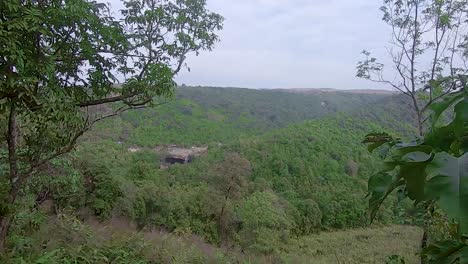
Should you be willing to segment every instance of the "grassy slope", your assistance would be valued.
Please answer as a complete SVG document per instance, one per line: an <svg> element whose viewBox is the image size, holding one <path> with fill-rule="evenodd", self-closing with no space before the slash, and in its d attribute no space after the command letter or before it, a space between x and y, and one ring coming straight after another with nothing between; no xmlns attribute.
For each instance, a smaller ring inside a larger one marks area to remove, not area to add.
<svg viewBox="0 0 468 264"><path fill-rule="evenodd" d="M408 226L396 226L361 228L357 229L321 233L291 240L275 253L264 255L259 255L248 252L242 252L237 248L225 248L209 244L199 237L192 235L181 235L159 231L142 231L138 232L132 227L121 221L113 221L101 223L96 221L79 224L71 218L63 216L56 219L51 218L46 225L42 227L38 233L43 239L42 243L37 243L33 250L43 251L40 247L46 245L49 253L41 253L42 257L13 256L4 263L75 263L117 263L121 264L133 262L142 264L151 263L206 263L271 264L275 263L292 264L328 264L332 263L341 264L383 264L391 255L398 255L404 259L406 264L417 264L419 259L417 254L422 233L420 228Z"/></svg>
<svg viewBox="0 0 468 264"><path fill-rule="evenodd" d="M361 264L365 264L384 263L388 256L397 255L403 257L407 264L416 264L419 260L417 254L419 247L422 232L420 228L407 226L388 226L386 227L376 227L361 229L357 229L323 233L302 238L290 244L288 251L284 258L286 263L303 263L326 264L332 263Z"/></svg>

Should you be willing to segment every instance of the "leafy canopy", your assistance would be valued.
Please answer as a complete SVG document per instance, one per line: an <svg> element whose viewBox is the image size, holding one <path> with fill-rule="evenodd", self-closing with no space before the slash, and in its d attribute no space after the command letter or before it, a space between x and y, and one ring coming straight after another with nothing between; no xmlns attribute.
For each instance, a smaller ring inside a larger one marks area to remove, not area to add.
<svg viewBox="0 0 468 264"><path fill-rule="evenodd" d="M0 5L0 130L0 149L8 148L8 154L0 159L8 161L8 170L0 172L0 252L4 250L4 243L14 211L14 204L27 179L36 174L52 160L72 150L81 136L96 122L119 114L127 110L152 105L158 97L168 98L172 96L175 85L173 78L184 67L187 54L212 49L218 38L215 32L222 28L223 17L206 9L206 0L124 0L123 19L117 20L113 15L108 5L87 0L1 0Z"/></svg>
<svg viewBox="0 0 468 264"><path fill-rule="evenodd" d="M173 77L184 67L187 53L212 49L219 37L214 33L222 27L222 16L206 10L206 0L148 0L136 0L124 1L123 20L114 18L108 5L86 0L47 0L39 1L17 0L4 0L0 4L0 109L2 136L15 137L15 154L14 161L25 162L20 166L25 178L45 162L70 150L75 144L78 138L97 121L130 109L152 104L157 96L170 97L175 87ZM112 107L98 108L100 104L120 102L119 108Z"/></svg>

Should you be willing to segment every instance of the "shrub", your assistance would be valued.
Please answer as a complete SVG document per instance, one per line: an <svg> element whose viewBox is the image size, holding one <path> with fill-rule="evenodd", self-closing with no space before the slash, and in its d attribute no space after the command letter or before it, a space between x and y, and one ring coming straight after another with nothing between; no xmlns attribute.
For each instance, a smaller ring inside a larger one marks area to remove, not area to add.
<svg viewBox="0 0 468 264"><path fill-rule="evenodd" d="M295 233L299 235L305 235L313 233L321 228L322 218L322 213L318 204L318 203L311 199L301 200L296 201L294 205L296 209L295 220Z"/></svg>
<svg viewBox="0 0 468 264"><path fill-rule="evenodd" d="M84 206L85 188L83 176L74 168L69 160L63 159L57 159L48 164L47 168L40 176L32 178L24 191L34 196L35 197L37 205L48 199L52 199L56 207L59 208L71 207L78 208Z"/></svg>
<svg viewBox="0 0 468 264"><path fill-rule="evenodd" d="M238 208L238 213L242 222L242 229L240 233L240 244L245 248L259 251L263 253L270 253L276 249L276 245L280 243L282 239L289 237L289 233L292 226L292 221L286 212L288 205L277 197L272 191L264 191L262 192L256 192L245 199Z"/></svg>

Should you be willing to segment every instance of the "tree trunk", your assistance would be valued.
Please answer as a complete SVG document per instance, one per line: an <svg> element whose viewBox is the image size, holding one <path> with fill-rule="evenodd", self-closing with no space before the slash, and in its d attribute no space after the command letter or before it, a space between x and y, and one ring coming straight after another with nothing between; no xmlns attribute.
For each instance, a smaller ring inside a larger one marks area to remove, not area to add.
<svg viewBox="0 0 468 264"><path fill-rule="evenodd" d="M426 218L425 216L423 227L423 236L421 240L420 247L420 263L422 264L426 264L427 262L426 258L423 254L423 251L427 248L429 235L428 228L430 219ZM418 105L415 97L412 97L413 100L416 113L417 125L418 133L420 137L424 137L424 116L420 109ZM428 213L430 208L426 206L425 209L426 213Z"/></svg>
<svg viewBox="0 0 468 264"><path fill-rule="evenodd" d="M423 114L418 111L417 114L417 123L418 133L420 137L423 137L424 135L424 121Z"/></svg>
<svg viewBox="0 0 468 264"><path fill-rule="evenodd" d="M224 217L224 213L227 201L227 199L226 199L222 206L219 216L218 221L218 233L220 242L222 243L225 238L225 232L223 223Z"/></svg>
<svg viewBox="0 0 468 264"><path fill-rule="evenodd" d="M4 254L5 250L5 244L12 218L12 215L10 209L15 202L18 193L17 189L13 188L10 192L8 196L8 197L5 198L3 202L9 207L6 211L5 215L0 216L0 255Z"/></svg>
<svg viewBox="0 0 468 264"><path fill-rule="evenodd" d="M7 197L1 197L5 199L2 201L7 208L5 215L0 216L0 254L3 254L5 251L5 244L12 217L11 209L14 204L20 188L21 180L19 176L18 168L17 145L18 136L16 115L17 115L15 104L15 102L10 102L10 111L9 115L7 136L8 152L9 174L9 179L10 187L9 193Z"/></svg>
<svg viewBox="0 0 468 264"><path fill-rule="evenodd" d="M2 216L0 220L0 255L4 254L5 250L5 244L9 227L10 226L11 216L7 215L6 216Z"/></svg>
<svg viewBox="0 0 468 264"><path fill-rule="evenodd" d="M426 259L425 255L422 254L422 251L426 249L428 242L428 234L427 227L428 226L424 225L424 231L423 236L421 242L421 246L420 251L421 249L420 256L420 262L421 264L425 264L427 263L427 259Z"/></svg>
<svg viewBox="0 0 468 264"><path fill-rule="evenodd" d="M421 264L425 264L428 262L424 254L423 256L423 251L427 248L429 235L428 228L430 219L427 218L429 217L425 217L424 221L423 230L423 236L421 240L420 249L420 262ZM424 137L424 126L423 113L421 113L418 109L417 114L417 118L418 132L420 137ZM429 207L427 206L426 205L425 209L428 214L429 212Z"/></svg>

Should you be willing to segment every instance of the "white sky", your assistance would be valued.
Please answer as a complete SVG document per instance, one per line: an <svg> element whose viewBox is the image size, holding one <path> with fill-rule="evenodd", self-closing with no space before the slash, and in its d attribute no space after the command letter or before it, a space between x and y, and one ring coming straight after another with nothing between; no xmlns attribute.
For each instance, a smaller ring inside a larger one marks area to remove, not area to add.
<svg viewBox="0 0 468 264"><path fill-rule="evenodd" d="M390 35L388 29L381 20L382 15L379 10L382 0L208 0L208 8L225 17L224 30L219 33L221 40L212 52L203 52L198 56L189 56L187 62L192 71L183 70L176 79L179 84L260 88L326 88L355 89L390 88L355 77L355 65L362 58L360 52L365 48L379 57L385 56ZM120 7L119 0L110 0L113 7Z"/></svg>

